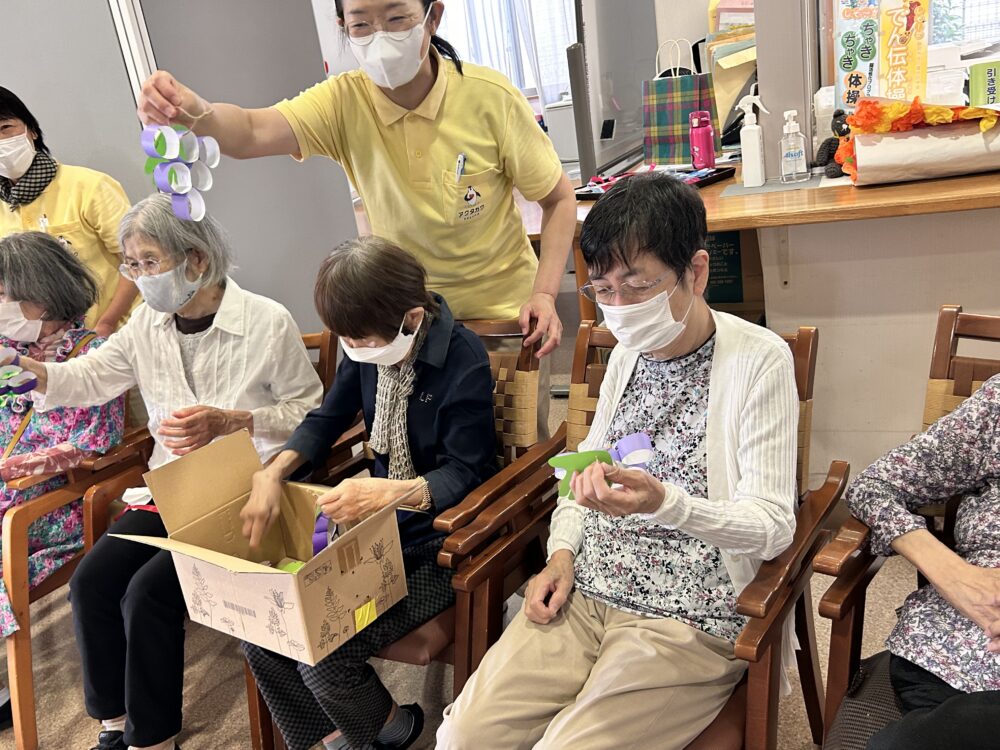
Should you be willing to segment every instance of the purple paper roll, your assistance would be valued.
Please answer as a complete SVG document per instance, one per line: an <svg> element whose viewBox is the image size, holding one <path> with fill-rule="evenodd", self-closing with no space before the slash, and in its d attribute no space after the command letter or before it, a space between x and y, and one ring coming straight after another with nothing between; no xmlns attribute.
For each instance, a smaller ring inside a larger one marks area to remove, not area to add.
<svg viewBox="0 0 1000 750"><path fill-rule="evenodd" d="M320 554L318 553L327 547L327 534L329 522L325 515L320 514L317 519L313 536L313 555Z"/></svg>
<svg viewBox="0 0 1000 750"><path fill-rule="evenodd" d="M141 135L141 144L144 151L147 155L153 158L175 159L179 155L180 139L176 131L167 126L145 126ZM162 135L166 151L162 155L156 148L156 140Z"/></svg>
<svg viewBox="0 0 1000 750"><path fill-rule="evenodd" d="M190 169L184 162L178 161L159 163L154 169L153 176L156 187L162 192L170 194L182 195L188 193L192 188L192 181Z"/></svg>
<svg viewBox="0 0 1000 750"><path fill-rule="evenodd" d="M617 442L610 452L615 460L628 466L639 467L645 466L651 456L653 446L649 436L644 433L634 433L623 437Z"/></svg>
<svg viewBox="0 0 1000 750"><path fill-rule="evenodd" d="M185 194L174 194L171 196L172 200L172 205L175 215L182 220L200 221L204 218L206 211L204 199L198 191L193 189Z"/></svg>
<svg viewBox="0 0 1000 750"><path fill-rule="evenodd" d="M35 389L38 383L37 378L33 373L26 371L22 371L21 373L12 377L7 381L7 385L12 393L19 394L23 394Z"/></svg>

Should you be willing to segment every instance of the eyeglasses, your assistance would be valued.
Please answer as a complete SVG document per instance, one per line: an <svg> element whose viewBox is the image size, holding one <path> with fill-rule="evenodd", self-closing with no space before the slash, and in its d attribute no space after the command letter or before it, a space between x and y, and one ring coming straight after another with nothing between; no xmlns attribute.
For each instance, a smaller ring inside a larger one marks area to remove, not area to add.
<svg viewBox="0 0 1000 750"><path fill-rule="evenodd" d="M667 276L663 276L652 281L644 282L624 282L616 289L612 287L603 285L587 284L579 289L579 293L592 301L602 304L613 304L616 294L623 304L632 304L644 301L652 297L651 291L661 283Z"/></svg>
<svg viewBox="0 0 1000 750"><path fill-rule="evenodd" d="M135 280L142 276L153 276L159 274L160 270L161 261L157 259L149 259L145 260L129 261L119 265L118 269L121 275L126 278L131 280Z"/></svg>
<svg viewBox="0 0 1000 750"><path fill-rule="evenodd" d="M373 42L376 31L382 31L391 39L395 41L403 41L409 38L416 29L422 27L430 13L431 5L421 21L419 16L415 14L395 14L377 24L373 22L362 20L352 20L346 24L348 39L352 45L367 46Z"/></svg>

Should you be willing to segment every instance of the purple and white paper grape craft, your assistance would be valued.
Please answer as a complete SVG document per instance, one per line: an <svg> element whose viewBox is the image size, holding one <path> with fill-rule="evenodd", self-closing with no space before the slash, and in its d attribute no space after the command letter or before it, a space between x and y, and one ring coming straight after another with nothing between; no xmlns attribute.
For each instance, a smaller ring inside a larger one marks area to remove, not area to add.
<svg viewBox="0 0 1000 750"><path fill-rule="evenodd" d="M141 145L147 156L146 172L151 175L155 186L160 192L171 196L174 213L183 220L200 221L205 217L206 206L203 194L212 187L214 181L212 171L220 162L221 152L217 141L211 137L200 137L190 130L169 126L145 126L141 136Z"/></svg>

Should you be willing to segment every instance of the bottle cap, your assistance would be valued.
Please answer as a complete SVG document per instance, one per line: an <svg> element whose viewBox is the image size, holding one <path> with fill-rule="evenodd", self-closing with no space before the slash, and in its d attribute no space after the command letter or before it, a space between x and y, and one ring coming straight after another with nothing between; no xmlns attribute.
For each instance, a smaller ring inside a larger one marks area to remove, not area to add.
<svg viewBox="0 0 1000 750"><path fill-rule="evenodd" d="M800 133L800 127L795 118L798 116L797 110L784 111L784 116L785 122L783 130L784 134Z"/></svg>

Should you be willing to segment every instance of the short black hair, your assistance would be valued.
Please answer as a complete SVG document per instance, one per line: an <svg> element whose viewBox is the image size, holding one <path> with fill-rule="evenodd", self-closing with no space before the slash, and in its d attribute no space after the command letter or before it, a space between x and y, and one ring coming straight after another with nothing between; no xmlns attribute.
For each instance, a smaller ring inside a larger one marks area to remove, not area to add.
<svg viewBox="0 0 1000 750"><path fill-rule="evenodd" d="M30 131L36 135L34 142L35 149L49 154L49 150L44 141L42 131L37 120L19 97L9 90L0 85L0 120L9 119L20 119Z"/></svg>
<svg viewBox="0 0 1000 750"><path fill-rule="evenodd" d="M690 267L695 253L706 246L707 223L704 205L696 189L665 173L646 173L622 179L597 201L583 223L580 242L586 264L592 276L602 276L616 266L631 266L633 260L642 253L651 253L669 267L680 279Z"/></svg>

